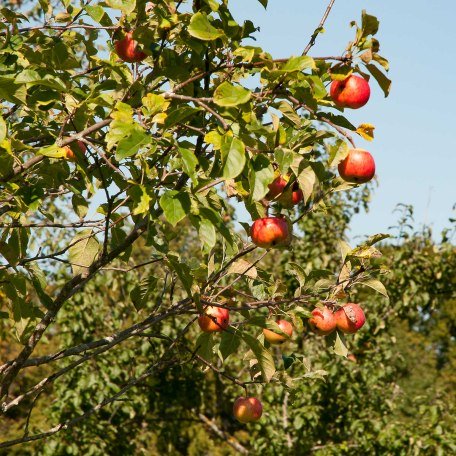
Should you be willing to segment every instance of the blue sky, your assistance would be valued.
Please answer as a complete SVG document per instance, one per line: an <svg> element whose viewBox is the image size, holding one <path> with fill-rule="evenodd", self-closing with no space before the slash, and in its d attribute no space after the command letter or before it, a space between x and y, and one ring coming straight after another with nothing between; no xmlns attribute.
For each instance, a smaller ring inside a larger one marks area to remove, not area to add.
<svg viewBox="0 0 456 456"><path fill-rule="evenodd" d="M393 81L391 93L387 99L373 80L371 100L364 108L347 112L348 118L356 125L365 122L376 125L375 140L370 143L360 138L356 140L358 147L369 149L376 159L379 186L374 191L369 213L361 213L352 220L350 238L388 231L388 227L395 224L398 216L393 211L397 203L413 204L415 211L415 222L417 227L424 223L431 224L436 235L443 228L449 226L448 219L452 214L452 208L456 201L456 115L454 111L456 104L456 67L454 46L456 42L456 0L409 0L380 2L373 0L337 0L325 26L326 32L320 35L309 55L340 55L354 34L349 24L352 19L359 22L362 8L380 19L380 30L377 36L381 44L381 54L389 59L391 68L389 76ZM237 20L250 19L262 29L257 34L257 43L275 57L286 57L301 54L327 5L329 0L270 0L266 12L257 0L231 0L230 5Z"/></svg>

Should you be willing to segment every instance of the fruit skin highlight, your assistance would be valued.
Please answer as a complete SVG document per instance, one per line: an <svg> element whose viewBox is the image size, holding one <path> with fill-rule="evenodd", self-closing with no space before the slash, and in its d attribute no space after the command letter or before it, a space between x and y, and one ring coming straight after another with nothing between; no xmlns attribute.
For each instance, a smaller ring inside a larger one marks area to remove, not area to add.
<svg viewBox="0 0 456 456"><path fill-rule="evenodd" d="M365 183L371 180L375 174L375 162L373 156L367 151L363 149L351 149L346 158L339 163L338 170L341 177L343 179L347 182L354 183Z"/></svg>
<svg viewBox="0 0 456 456"><path fill-rule="evenodd" d="M349 334L355 333L364 325L366 320L365 315L362 309L358 304L354 303L348 303L344 305L334 313L336 322L337 328L344 333Z"/></svg>
<svg viewBox="0 0 456 456"><path fill-rule="evenodd" d="M280 247L288 245L291 241L291 229L287 220L283 217L266 217L255 220L251 227L251 236L252 240L257 246L265 248Z"/></svg>
<svg viewBox="0 0 456 456"><path fill-rule="evenodd" d="M138 49L137 50L139 43L133 39L133 32L126 33L124 38L115 42L114 46L117 54L123 61L131 63L139 62L144 60L148 55Z"/></svg>
<svg viewBox="0 0 456 456"><path fill-rule="evenodd" d="M276 322L279 327L284 333L288 335L288 338L284 335L276 333L272 330L265 328L263 329L263 333L266 341L273 345L281 344L291 337L293 333L293 329L292 324L285 320L277 320Z"/></svg>
<svg viewBox="0 0 456 456"><path fill-rule="evenodd" d="M70 161L76 161L76 155L75 153L70 146L66 146L64 147L65 151L65 158ZM87 150L87 148L86 144L82 141L79 140L76 142L77 146L72 146L74 147L78 147L81 152L81 153L85 154ZM76 143L72 143L72 145L74 144Z"/></svg>
<svg viewBox="0 0 456 456"><path fill-rule="evenodd" d="M356 75L352 75L341 81L335 80L331 83L330 92L330 96L334 102L338 107L345 108L357 109L365 105L368 101L370 97L370 87L367 81L361 77Z"/></svg>
<svg viewBox="0 0 456 456"><path fill-rule="evenodd" d="M261 418L263 408L261 402L257 398L253 397L238 397L234 403L233 408L233 415L239 422L243 423L247 423L257 421Z"/></svg>
<svg viewBox="0 0 456 456"><path fill-rule="evenodd" d="M205 310L205 314L198 317L198 323L202 331L209 333L216 332L220 332L224 330L228 327L229 323L229 310L224 308L208 306Z"/></svg>
<svg viewBox="0 0 456 456"><path fill-rule="evenodd" d="M336 328L336 320L333 312L327 307L322 308L318 307L312 311L312 316L309 320L309 324L311 328L316 334L323 335L328 335L332 333Z"/></svg>

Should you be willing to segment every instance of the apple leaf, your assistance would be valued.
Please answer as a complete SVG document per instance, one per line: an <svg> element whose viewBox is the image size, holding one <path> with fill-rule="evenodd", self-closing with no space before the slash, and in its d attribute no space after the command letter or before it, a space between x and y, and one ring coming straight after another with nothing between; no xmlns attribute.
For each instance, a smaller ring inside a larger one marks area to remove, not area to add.
<svg viewBox="0 0 456 456"><path fill-rule="evenodd" d="M256 267L244 259L241 258L236 261L230 265L228 269L227 274L235 274L244 275L248 277L253 279L257 278L258 273Z"/></svg>
<svg viewBox="0 0 456 456"><path fill-rule="evenodd" d="M391 80L388 78L386 76L378 67L373 64L367 64L366 67L368 70L376 80L383 91L386 98L388 96L390 91L391 85Z"/></svg>
<svg viewBox="0 0 456 456"><path fill-rule="evenodd" d="M269 190L268 185L274 181L274 170L268 158L261 154L254 157L249 163L250 172L249 175L249 181L251 192L251 197L253 201L259 201L265 197Z"/></svg>
<svg viewBox="0 0 456 456"><path fill-rule="evenodd" d="M356 130L356 134L357 133L363 138L368 141L372 141L374 138L374 134L375 126L371 124L367 123L362 123L364 124L360 124Z"/></svg>
<svg viewBox="0 0 456 456"><path fill-rule="evenodd" d="M223 331L221 337L219 348L220 353L224 361L229 355L230 355L238 350L241 342L241 338L234 332L230 331Z"/></svg>
<svg viewBox="0 0 456 456"><path fill-rule="evenodd" d="M174 226L186 216L190 212L190 208L191 204L189 195L187 193L174 190L170 190L165 192L161 197L159 203L161 208L163 209L166 220Z"/></svg>
<svg viewBox="0 0 456 456"><path fill-rule="evenodd" d="M349 147L347 143L341 140L337 140L335 144L328 147L329 151L329 167L336 167L341 161L345 159L349 151Z"/></svg>
<svg viewBox="0 0 456 456"><path fill-rule="evenodd" d="M338 331L336 331L335 340L333 348L333 350L335 354L340 356L347 357L348 353L348 348L346 347L345 338L343 334Z"/></svg>
<svg viewBox="0 0 456 456"><path fill-rule="evenodd" d="M288 73L292 72L301 71L305 69L316 69L316 67L314 59L308 56L292 56L280 69L276 70L279 73Z"/></svg>
<svg viewBox="0 0 456 456"><path fill-rule="evenodd" d="M199 12L192 16L188 30L189 34L195 38L205 41L212 41L225 35L222 30L217 29L211 25L206 14Z"/></svg>
<svg viewBox="0 0 456 456"><path fill-rule="evenodd" d="M245 147L242 141L237 138L229 137L225 137L221 150L223 166L222 176L226 179L237 177L242 171L244 167L246 162Z"/></svg>
<svg viewBox="0 0 456 456"><path fill-rule="evenodd" d="M247 89L241 86L231 84L225 81L216 88L214 92L214 103L220 106L225 107L233 107L238 105L243 104L249 101L251 97L251 92Z"/></svg>
<svg viewBox="0 0 456 456"><path fill-rule="evenodd" d="M94 236L93 230L84 230L80 232L71 240L70 245L72 245L69 249L69 260L72 266L73 274L75 275L87 273L89 268L95 260L99 251L99 242Z"/></svg>
<svg viewBox="0 0 456 456"><path fill-rule="evenodd" d="M384 296L389 299L389 296L385 287L381 281L374 279L370 279L360 283L360 285L364 285L369 287L373 289Z"/></svg>
<svg viewBox="0 0 456 456"><path fill-rule="evenodd" d="M202 332L197 339L195 344L196 346L196 352L200 357L209 362L211 362L213 354L213 350L214 342L212 333L208 333Z"/></svg>
<svg viewBox="0 0 456 456"><path fill-rule="evenodd" d="M271 352L264 347L259 341L252 336L244 332L242 336L243 339L252 351L258 362L259 367L264 381L269 382L276 371L274 361Z"/></svg>

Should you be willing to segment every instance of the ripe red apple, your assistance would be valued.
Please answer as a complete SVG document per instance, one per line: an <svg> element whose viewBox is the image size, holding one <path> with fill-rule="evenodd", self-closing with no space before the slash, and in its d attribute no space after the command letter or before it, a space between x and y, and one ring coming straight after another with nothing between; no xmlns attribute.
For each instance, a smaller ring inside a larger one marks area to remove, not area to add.
<svg viewBox="0 0 456 456"><path fill-rule="evenodd" d="M269 186L269 191L265 198L268 200L272 200L280 196L277 200L285 207L289 208L299 203L303 198L303 194L297 182L294 182L291 187L286 190L285 189L289 181L289 176L285 176L279 175Z"/></svg>
<svg viewBox="0 0 456 456"><path fill-rule="evenodd" d="M148 55L138 49L138 42L133 39L133 32L129 32L125 34L125 37L119 40L114 43L117 55L124 61L131 63L143 61Z"/></svg>
<svg viewBox="0 0 456 456"><path fill-rule="evenodd" d="M327 335L333 332L336 328L336 322L334 314L327 306L322 308L318 307L312 311L312 316L309 320L309 324L314 332L320 335Z"/></svg>
<svg viewBox="0 0 456 456"><path fill-rule="evenodd" d="M258 421L261 417L263 408L261 402L257 398L253 397L238 397L234 403L233 408L233 415L238 421L242 423L246 423L254 421Z"/></svg>
<svg viewBox="0 0 456 456"><path fill-rule="evenodd" d="M350 333L348 334L356 333L364 324L366 320L365 316L363 311L359 305L354 303L348 303L339 309L334 313L336 322L337 328L344 333Z"/></svg>
<svg viewBox="0 0 456 456"><path fill-rule="evenodd" d="M335 104L339 107L357 109L363 106L368 102L370 95L370 88L368 82L362 77L354 75L350 75L349 77L341 81L337 80L333 81L330 88L330 95Z"/></svg>
<svg viewBox="0 0 456 456"><path fill-rule="evenodd" d="M70 146L64 146L65 152L65 158L70 161L75 161L76 159L76 155L73 149L78 148L80 152L84 154L87 150L87 146L86 145L83 141L79 140L75 143L72 143L73 150Z"/></svg>
<svg viewBox="0 0 456 456"><path fill-rule="evenodd" d="M345 159L340 162L338 166L338 170L340 175L345 181L355 183L364 183L370 181L375 174L375 163L374 159L370 153L363 149L351 149Z"/></svg>
<svg viewBox="0 0 456 456"><path fill-rule="evenodd" d="M229 310L224 308L210 306L205 309L205 314L198 317L198 323L202 331L207 333L216 332L220 332L227 328L229 324Z"/></svg>
<svg viewBox="0 0 456 456"><path fill-rule="evenodd" d="M291 229L287 220L283 217L266 217L255 220L251 228L251 236L252 240L257 246L265 248L279 247L288 245L291 241Z"/></svg>
<svg viewBox="0 0 456 456"><path fill-rule="evenodd" d="M269 191L267 195L266 194L266 199L271 200L275 198L283 192L288 182L282 175L278 175L274 181L270 184L268 185Z"/></svg>
<svg viewBox="0 0 456 456"><path fill-rule="evenodd" d="M263 333L265 338L269 343L274 345L283 343L292 336L293 330L292 324L285 320L277 320L276 322L279 327L284 333L288 335L288 337L282 334L280 334L268 329L263 329Z"/></svg>

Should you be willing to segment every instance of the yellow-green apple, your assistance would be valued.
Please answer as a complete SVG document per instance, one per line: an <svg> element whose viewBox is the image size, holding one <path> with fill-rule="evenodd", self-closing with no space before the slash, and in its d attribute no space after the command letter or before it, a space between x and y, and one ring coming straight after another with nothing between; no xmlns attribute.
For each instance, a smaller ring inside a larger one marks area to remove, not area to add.
<svg viewBox="0 0 456 456"><path fill-rule="evenodd" d="M312 316L309 320L309 324L314 332L320 335L327 335L333 332L336 328L336 322L334 314L329 308L325 306L326 307L316 307L312 312Z"/></svg>
<svg viewBox="0 0 456 456"><path fill-rule="evenodd" d="M126 33L124 37L114 43L117 55L124 61L130 63L139 62L145 59L147 55L139 49L139 43L133 39L133 32L130 31Z"/></svg>
<svg viewBox="0 0 456 456"><path fill-rule="evenodd" d="M271 344L275 345L283 343L291 337L293 332L293 327L288 321L279 319L276 322L282 332L287 335L277 333L272 330L267 329L263 329L264 338Z"/></svg>
<svg viewBox="0 0 456 456"><path fill-rule="evenodd" d="M345 159L340 162L338 166L338 170L340 175L345 181L353 183L364 183L370 181L375 174L375 162L371 154L366 150L356 148L358 149L351 149Z"/></svg>
<svg viewBox="0 0 456 456"><path fill-rule="evenodd" d="M335 104L339 107L357 109L363 106L368 102L370 95L370 88L368 82L362 77L354 75L351 75L343 80L334 80L331 85L330 90L330 95Z"/></svg>
<svg viewBox="0 0 456 456"><path fill-rule="evenodd" d="M221 307L210 306L205 309L205 314L198 316L198 323L202 331L207 333L216 332L220 332L227 328L229 324L229 310Z"/></svg>
<svg viewBox="0 0 456 456"><path fill-rule="evenodd" d="M239 422L243 423L247 423L259 420L261 417L263 408L261 402L257 398L253 397L238 397L234 403L233 408L233 415Z"/></svg>
<svg viewBox="0 0 456 456"><path fill-rule="evenodd" d="M252 240L257 246L265 248L280 247L288 245L291 241L291 226L287 220L283 217L266 217L255 220L251 228L251 236Z"/></svg>
<svg viewBox="0 0 456 456"><path fill-rule="evenodd" d="M358 304L352 303L347 303L337 310L334 314L336 322L337 328L344 333L352 334L357 332L364 324L366 320L365 315L362 309Z"/></svg>

